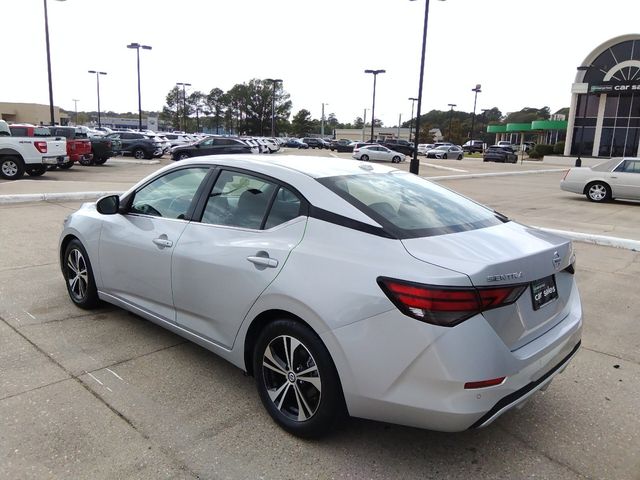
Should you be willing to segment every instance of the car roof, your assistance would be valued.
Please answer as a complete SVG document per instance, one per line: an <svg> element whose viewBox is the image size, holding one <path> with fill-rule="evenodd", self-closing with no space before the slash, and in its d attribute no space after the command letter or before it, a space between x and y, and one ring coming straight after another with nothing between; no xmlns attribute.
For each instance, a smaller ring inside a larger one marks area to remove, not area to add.
<svg viewBox="0 0 640 480"><path fill-rule="evenodd" d="M233 167L252 169L263 172L265 168L275 170L274 175L279 170L299 173L314 178L371 173L388 173L397 169L373 163L337 158L290 155L273 158L271 156L267 158L250 155L234 154L236 155L216 155L180 162L197 164L202 163L223 165Z"/></svg>

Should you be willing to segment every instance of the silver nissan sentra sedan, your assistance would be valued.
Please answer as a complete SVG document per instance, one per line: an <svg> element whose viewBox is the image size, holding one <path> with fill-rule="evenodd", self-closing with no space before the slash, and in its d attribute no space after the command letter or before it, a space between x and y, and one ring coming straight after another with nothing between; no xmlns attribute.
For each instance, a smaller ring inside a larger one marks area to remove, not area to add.
<svg viewBox="0 0 640 480"><path fill-rule="evenodd" d="M521 224L418 176L377 164L339 159L288 156L275 158L235 155L186 160L156 171L121 196L112 195L84 205L66 219L59 246L62 271L71 300L80 308L93 308L101 301L117 305L207 348L254 376L260 398L276 424L299 436L320 436L346 415L450 432L482 427L544 387L565 368L581 344L582 310L574 275L575 258L571 241Z"/></svg>

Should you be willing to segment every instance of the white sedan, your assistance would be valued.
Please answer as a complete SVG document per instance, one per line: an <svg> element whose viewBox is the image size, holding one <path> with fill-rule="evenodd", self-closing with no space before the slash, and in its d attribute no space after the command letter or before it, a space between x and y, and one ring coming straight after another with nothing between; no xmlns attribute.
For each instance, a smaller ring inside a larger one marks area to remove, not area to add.
<svg viewBox="0 0 640 480"><path fill-rule="evenodd" d="M389 161L393 163L399 163L405 160L405 155L381 145L366 145L359 148L355 148L353 151L352 157L359 160L366 161L372 160Z"/></svg>
<svg viewBox="0 0 640 480"><path fill-rule="evenodd" d="M592 167L571 168L565 175L560 184L560 188L565 191L586 195L589 200L595 202L604 202L615 198L619 198L640 200L640 158L616 158Z"/></svg>
<svg viewBox="0 0 640 480"><path fill-rule="evenodd" d="M453 159L462 160L464 153L461 147L454 145L442 145L426 152L427 158L448 159Z"/></svg>

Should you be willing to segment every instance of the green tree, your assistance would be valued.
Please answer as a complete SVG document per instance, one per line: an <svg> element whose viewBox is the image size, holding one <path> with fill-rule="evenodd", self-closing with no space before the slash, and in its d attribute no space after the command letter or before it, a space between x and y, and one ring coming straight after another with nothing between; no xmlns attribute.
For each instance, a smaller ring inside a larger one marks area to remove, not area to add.
<svg viewBox="0 0 640 480"><path fill-rule="evenodd" d="M528 123L537 120L547 120L550 116L550 111L549 107L545 106L546 107L538 108L526 107L521 110L516 112L512 112L507 115L505 119L505 123Z"/></svg>
<svg viewBox="0 0 640 480"><path fill-rule="evenodd" d="M209 110L213 116L213 127L215 128L215 132L218 133L221 125L222 119L223 114L226 106L224 102L224 91L216 87L211 90L204 100Z"/></svg>
<svg viewBox="0 0 640 480"><path fill-rule="evenodd" d="M364 122L362 118L362 117L357 116L353 123L353 128L360 128L360 129L364 127Z"/></svg>
<svg viewBox="0 0 640 480"><path fill-rule="evenodd" d="M291 127L293 132L296 136L302 137L312 132L314 128L314 123L311 117L311 113L307 109L302 109L294 115L291 123Z"/></svg>

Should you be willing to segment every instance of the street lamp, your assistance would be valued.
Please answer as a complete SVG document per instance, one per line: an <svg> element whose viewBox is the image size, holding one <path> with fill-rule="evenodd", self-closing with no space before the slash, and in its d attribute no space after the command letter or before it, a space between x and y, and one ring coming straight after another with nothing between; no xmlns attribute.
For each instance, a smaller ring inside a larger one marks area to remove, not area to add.
<svg viewBox="0 0 640 480"><path fill-rule="evenodd" d="M373 141L374 135L375 111L376 84L377 75L382 73L386 73L386 70L382 69L374 70L368 69L363 72L373 74L374 81L373 84L373 93L372 110L371 133L371 137L370 141Z"/></svg>
<svg viewBox="0 0 640 480"><path fill-rule="evenodd" d="M457 106L457 104L448 104L449 108L450 106L449 122L449 126L447 139L450 143L451 141L452 119L453 115L453 108Z"/></svg>
<svg viewBox="0 0 640 480"><path fill-rule="evenodd" d="M587 110L589 101L589 85L587 85L587 90L585 98L582 120L582 124L581 131L578 155L575 162L575 166L579 168L582 164L582 160L581 157L583 149L584 132L585 128ZM591 64L577 67L577 71L587 71L595 66Z"/></svg>
<svg viewBox="0 0 640 480"><path fill-rule="evenodd" d="M325 113L324 109L325 105L330 105L327 103L322 103L321 122L321 138L324 138L324 127L325 117Z"/></svg>
<svg viewBox="0 0 640 480"><path fill-rule="evenodd" d="M472 119L471 129L470 136L471 144L473 144L474 128L475 120L475 116L477 100L477 96L481 91L481 85L477 84L471 91L475 92L474 101L474 105Z"/></svg>
<svg viewBox="0 0 640 480"><path fill-rule="evenodd" d="M186 83L178 82L175 84L179 87L182 86L183 96L183 126L182 130L186 132L187 128L187 120L186 99L186 87L191 85L190 83Z"/></svg>
<svg viewBox="0 0 640 480"><path fill-rule="evenodd" d="M421 56L421 60L419 76L419 89L417 105L416 124L416 133L414 136L414 150L412 159L410 165L410 172L418 175L419 171L418 148L420 129L420 121L422 97L423 85L423 79L425 60L426 43L428 22L429 0L425 0L425 8Z"/></svg>
<svg viewBox="0 0 640 480"><path fill-rule="evenodd" d="M268 78L264 81L272 83L272 96L271 129L271 137L275 137L275 99L276 85L278 82L282 83L283 79L274 79Z"/></svg>
<svg viewBox="0 0 640 480"><path fill-rule="evenodd" d="M410 122L409 142L411 142L411 137L413 125L414 111L414 107L415 103L418 99L413 97L409 97L408 100L412 101L412 108Z"/></svg>
<svg viewBox="0 0 640 480"><path fill-rule="evenodd" d="M99 79L100 75L105 75L108 73L99 71L89 70L88 73L97 75L96 76L97 88L97 101L98 123L98 127L101 127L101 118L100 97L100 86Z"/></svg>
<svg viewBox="0 0 640 480"><path fill-rule="evenodd" d="M77 127L78 123L78 117L77 106L77 102L81 100L77 99L72 99L73 103L74 101L75 119L75 124Z"/></svg>
<svg viewBox="0 0 640 480"><path fill-rule="evenodd" d="M49 33L48 20L47 0L44 0L44 7L45 29L46 49L47 57L48 79L49 96L50 118L50 122L52 126L55 125L53 96L52 77L51 65ZM56 0L59 1L66 1L64 0Z"/></svg>
<svg viewBox="0 0 640 480"><path fill-rule="evenodd" d="M142 131L142 124L141 101L141 97L140 74L140 58L139 53L141 48L147 50L151 50L153 47L146 45L142 45L138 43L132 43L128 45L127 44L127 48L132 49L136 49L137 55L137 74L138 84L137 82L138 88L138 101L139 119L138 130Z"/></svg>

